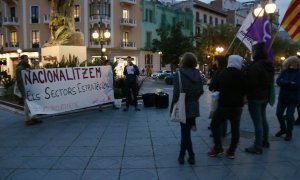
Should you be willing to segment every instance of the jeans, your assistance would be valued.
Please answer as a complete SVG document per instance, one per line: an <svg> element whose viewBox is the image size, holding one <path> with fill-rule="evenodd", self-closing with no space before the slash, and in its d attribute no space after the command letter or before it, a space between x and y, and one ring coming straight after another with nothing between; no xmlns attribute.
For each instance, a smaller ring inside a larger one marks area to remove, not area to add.
<svg viewBox="0 0 300 180"><path fill-rule="evenodd" d="M269 127L268 123L266 119L266 108L268 101L269 100L249 100L248 102L248 106L249 112L253 122L255 130L255 139L254 146L257 148L262 148L263 141L266 142L268 142Z"/></svg>
<svg viewBox="0 0 300 180"><path fill-rule="evenodd" d="M136 83L126 83L125 88L126 103L126 107L129 107L129 105L131 101L132 100L135 107L137 107L137 102L138 88Z"/></svg>
<svg viewBox="0 0 300 180"><path fill-rule="evenodd" d="M294 115L295 109L297 105L293 103L289 103L283 102L279 100L277 105L276 114L277 117L280 125L280 130L283 131L288 131L286 132L291 133L293 129L294 121ZM286 109L286 118L284 116L284 113ZM285 120L285 118L286 119L286 123Z"/></svg>
<svg viewBox="0 0 300 180"><path fill-rule="evenodd" d="M195 122L195 117L193 118L187 118L186 120L186 124L180 123L181 129L181 141L180 156L184 156L187 149L189 156L194 156L193 147L192 148L191 133L191 126L192 126L191 122Z"/></svg>
<svg viewBox="0 0 300 180"><path fill-rule="evenodd" d="M230 121L231 127L231 136L232 136L229 150L234 152L236 148L239 141L239 139L240 133L239 135L240 127L240 121L242 112L242 108L238 107L232 107L234 108L228 107L218 107L212 120L212 128L214 143L215 144L214 148L217 149L222 148L221 139L222 126L224 126L224 121L225 123L228 119Z"/></svg>

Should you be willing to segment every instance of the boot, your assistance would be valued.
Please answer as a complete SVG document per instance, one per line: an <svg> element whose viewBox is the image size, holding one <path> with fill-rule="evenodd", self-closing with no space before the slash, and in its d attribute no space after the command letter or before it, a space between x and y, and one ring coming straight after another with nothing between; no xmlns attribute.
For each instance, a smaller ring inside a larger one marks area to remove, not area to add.
<svg viewBox="0 0 300 180"><path fill-rule="evenodd" d="M286 135L287 136L283 139L286 141L291 141L292 139L292 133L291 132L287 132Z"/></svg>

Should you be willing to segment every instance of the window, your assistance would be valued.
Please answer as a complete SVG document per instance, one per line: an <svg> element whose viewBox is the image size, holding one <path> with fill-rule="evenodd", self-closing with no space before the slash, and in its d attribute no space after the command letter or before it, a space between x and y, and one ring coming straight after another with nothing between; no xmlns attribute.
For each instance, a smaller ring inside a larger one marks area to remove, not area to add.
<svg viewBox="0 0 300 180"><path fill-rule="evenodd" d="M224 24L224 20L222 18L221 22L222 26Z"/></svg>
<svg viewBox="0 0 300 180"><path fill-rule="evenodd" d="M146 72L150 72L153 67L153 55L149 54L146 54L145 57L145 64Z"/></svg>
<svg viewBox="0 0 300 180"><path fill-rule="evenodd" d="M14 7L10 7L10 16L12 17L16 17L16 8Z"/></svg>
<svg viewBox="0 0 300 180"><path fill-rule="evenodd" d="M147 32L146 35L146 48L151 48L152 32Z"/></svg>
<svg viewBox="0 0 300 180"><path fill-rule="evenodd" d="M17 32L15 31L11 31L10 34L10 40L13 45L16 45L17 43Z"/></svg>
<svg viewBox="0 0 300 180"><path fill-rule="evenodd" d="M145 19L146 23L148 20L148 11L150 10L146 9L145 14Z"/></svg>
<svg viewBox="0 0 300 180"><path fill-rule="evenodd" d="M75 29L76 32L80 32L80 29Z"/></svg>
<svg viewBox="0 0 300 180"><path fill-rule="evenodd" d="M129 33L127 32L123 32L123 42L128 43L128 39Z"/></svg>
<svg viewBox="0 0 300 180"><path fill-rule="evenodd" d="M200 22L200 16L199 12L196 12L196 22Z"/></svg>
<svg viewBox="0 0 300 180"><path fill-rule="evenodd" d="M80 20L80 6L79 5L75 5L74 8L74 16L75 22L79 22Z"/></svg>
<svg viewBox="0 0 300 180"><path fill-rule="evenodd" d="M2 46L3 48L4 44L4 35L2 33L0 36L0 46Z"/></svg>
<svg viewBox="0 0 300 180"><path fill-rule="evenodd" d="M152 13L153 14L152 10L149 10L149 22L153 22L153 21L152 15L153 17Z"/></svg>
<svg viewBox="0 0 300 180"><path fill-rule="evenodd" d="M213 22L213 17L211 15L209 18L209 24L211 24L212 26Z"/></svg>
<svg viewBox="0 0 300 180"><path fill-rule="evenodd" d="M129 11L125 9L123 9L122 18L129 19Z"/></svg>
<svg viewBox="0 0 300 180"><path fill-rule="evenodd" d="M39 13L38 10L39 12L38 6L31 6L31 23L38 23L39 21Z"/></svg>
<svg viewBox="0 0 300 180"><path fill-rule="evenodd" d="M215 24L217 27L218 23L218 18L215 18Z"/></svg>
<svg viewBox="0 0 300 180"><path fill-rule="evenodd" d="M207 23L207 15L205 14L203 15L204 23Z"/></svg>
<svg viewBox="0 0 300 180"><path fill-rule="evenodd" d="M32 48L39 48L40 40L40 32L37 30L33 30L32 33Z"/></svg>

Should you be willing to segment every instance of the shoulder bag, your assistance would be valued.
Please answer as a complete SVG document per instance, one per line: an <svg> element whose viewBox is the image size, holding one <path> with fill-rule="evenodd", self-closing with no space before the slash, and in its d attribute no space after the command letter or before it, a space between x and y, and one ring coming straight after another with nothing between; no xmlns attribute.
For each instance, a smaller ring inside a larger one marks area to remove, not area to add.
<svg viewBox="0 0 300 180"><path fill-rule="evenodd" d="M178 75L180 91L179 97L178 101L174 104L171 115L171 121L175 122L186 123L186 118L185 103L185 99L186 93L183 92L180 71L178 71Z"/></svg>

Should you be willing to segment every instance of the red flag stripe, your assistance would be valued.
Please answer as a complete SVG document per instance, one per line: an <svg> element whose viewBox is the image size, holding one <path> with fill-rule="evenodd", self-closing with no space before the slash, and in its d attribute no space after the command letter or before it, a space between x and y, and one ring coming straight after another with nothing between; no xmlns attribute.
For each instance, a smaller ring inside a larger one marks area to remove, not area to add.
<svg viewBox="0 0 300 180"><path fill-rule="evenodd" d="M294 27L295 28L299 28L300 26L300 20L299 22L300 17L300 13L299 12L300 12L299 10L298 15L297 13L290 22L288 26L284 27L286 26L283 26L287 32L289 31Z"/></svg>
<svg viewBox="0 0 300 180"><path fill-rule="evenodd" d="M286 20L289 16L296 8L300 3L300 1L292 0L290 3L290 4L284 16L281 24L284 24L282 23L286 21Z"/></svg>
<svg viewBox="0 0 300 180"><path fill-rule="evenodd" d="M296 41L300 40L300 28L297 28L295 32L291 34L291 38L295 40Z"/></svg>

